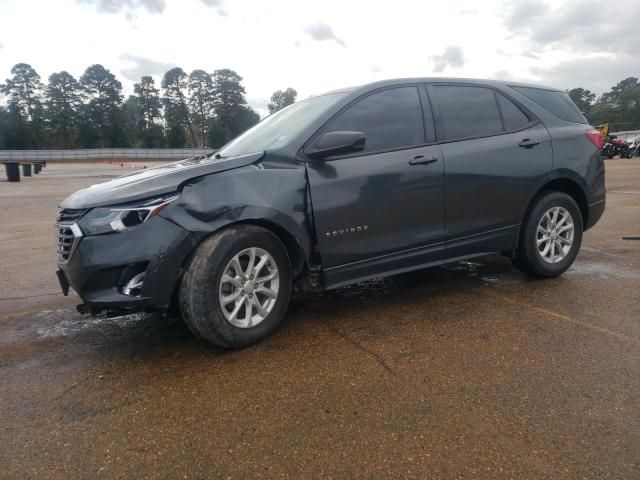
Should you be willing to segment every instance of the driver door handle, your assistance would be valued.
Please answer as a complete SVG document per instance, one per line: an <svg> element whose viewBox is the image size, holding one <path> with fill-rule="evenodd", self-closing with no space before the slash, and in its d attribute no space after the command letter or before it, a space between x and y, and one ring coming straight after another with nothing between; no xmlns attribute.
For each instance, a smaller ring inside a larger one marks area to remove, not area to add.
<svg viewBox="0 0 640 480"><path fill-rule="evenodd" d="M528 138L526 138L519 142L518 146L524 148L531 148L535 146L540 144L540 142L536 140Z"/></svg>
<svg viewBox="0 0 640 480"><path fill-rule="evenodd" d="M433 156L428 158L423 155L419 155L417 156L416 156L411 160L409 162L410 165L427 165L438 161L438 158Z"/></svg>

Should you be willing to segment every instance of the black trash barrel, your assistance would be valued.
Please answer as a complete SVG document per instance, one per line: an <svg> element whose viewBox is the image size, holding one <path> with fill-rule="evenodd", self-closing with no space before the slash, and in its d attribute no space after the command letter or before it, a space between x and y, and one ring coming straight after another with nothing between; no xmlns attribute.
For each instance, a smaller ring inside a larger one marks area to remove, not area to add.
<svg viewBox="0 0 640 480"><path fill-rule="evenodd" d="M39 174L41 169L41 166L39 162L36 162L34 165L34 172L35 174Z"/></svg>
<svg viewBox="0 0 640 480"><path fill-rule="evenodd" d="M31 164L22 164L23 176L28 177L32 176L32 173Z"/></svg>
<svg viewBox="0 0 640 480"><path fill-rule="evenodd" d="M19 182L20 180L19 162L6 162L5 165L6 174L8 182Z"/></svg>

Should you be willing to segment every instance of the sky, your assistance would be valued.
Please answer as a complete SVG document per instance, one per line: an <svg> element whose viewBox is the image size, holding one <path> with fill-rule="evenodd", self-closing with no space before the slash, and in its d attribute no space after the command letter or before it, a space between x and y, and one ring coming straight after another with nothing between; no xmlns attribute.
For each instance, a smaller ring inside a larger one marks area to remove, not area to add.
<svg viewBox="0 0 640 480"><path fill-rule="evenodd" d="M12 65L22 62L31 64L45 81L51 73L64 70L78 78L90 64L100 63L113 72L123 84L125 96L133 92L133 84L143 75L152 75L158 85L165 70L178 65L188 72L196 68L211 71L230 67L242 76L249 104L264 117L271 94L277 89L296 88L299 100L333 89L389 78L423 76L490 78L546 84L565 89L583 86L599 94L628 76L640 76L640 0L618 0L611 2L596 0L455 0L439 1L417 0L327 0L319 1L289 0L0 0L0 83L9 77Z"/></svg>

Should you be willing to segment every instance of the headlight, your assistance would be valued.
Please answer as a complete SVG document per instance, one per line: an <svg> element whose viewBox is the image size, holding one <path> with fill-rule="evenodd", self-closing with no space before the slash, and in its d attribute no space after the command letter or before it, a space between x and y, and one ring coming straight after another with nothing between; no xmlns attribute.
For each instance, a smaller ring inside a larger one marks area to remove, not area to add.
<svg viewBox="0 0 640 480"><path fill-rule="evenodd" d="M141 224L155 216L171 202L178 198L178 194L173 196L163 197L130 205L125 205L110 207L101 207L92 209L79 220L78 224L85 235L96 235L121 231Z"/></svg>

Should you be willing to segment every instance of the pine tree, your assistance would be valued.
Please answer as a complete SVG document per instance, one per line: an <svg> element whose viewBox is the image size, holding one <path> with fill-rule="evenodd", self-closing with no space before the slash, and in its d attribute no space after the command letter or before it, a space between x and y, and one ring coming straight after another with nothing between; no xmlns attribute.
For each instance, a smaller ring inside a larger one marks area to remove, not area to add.
<svg viewBox="0 0 640 480"><path fill-rule="evenodd" d="M45 92L45 120L51 140L50 145L62 148L71 148L75 143L80 114L82 108L81 87L74 77L65 71L51 74Z"/></svg>
<svg viewBox="0 0 640 480"><path fill-rule="evenodd" d="M193 70L189 76L188 80L189 98L189 107L191 118L199 130L200 146L204 148L207 142L207 135L209 123L213 115L214 100L213 89L213 82L211 76L203 70Z"/></svg>
<svg viewBox="0 0 640 480"><path fill-rule="evenodd" d="M175 132L178 127L182 127L188 130L193 147L197 144L189 112L186 94L188 82L186 73L180 68L176 67L166 72L164 76L161 84L163 95L163 102L165 109L165 118L167 129Z"/></svg>
<svg viewBox="0 0 640 480"><path fill-rule="evenodd" d="M95 130L98 146L107 147L126 144L126 133L124 129L124 116L120 108L122 100L122 85L111 72L101 65L97 64L89 67L81 77L80 81L86 102L84 114L86 126L91 129Z"/></svg>

